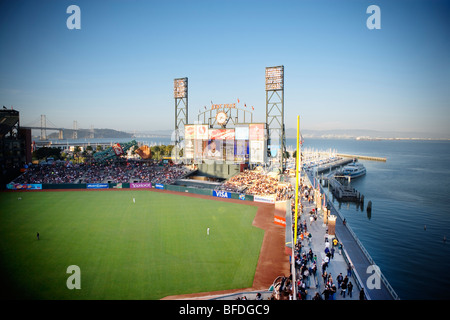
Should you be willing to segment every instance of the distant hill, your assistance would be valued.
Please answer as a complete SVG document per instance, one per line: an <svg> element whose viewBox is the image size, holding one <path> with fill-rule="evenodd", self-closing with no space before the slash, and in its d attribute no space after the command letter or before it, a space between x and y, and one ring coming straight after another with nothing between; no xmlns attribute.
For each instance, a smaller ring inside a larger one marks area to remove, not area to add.
<svg viewBox="0 0 450 320"><path fill-rule="evenodd" d="M121 131L110 129L94 129L94 138L132 138L134 134ZM91 132L89 129L77 129L77 135L78 139L90 138ZM63 135L65 139L69 139L73 137L73 129L63 129ZM55 132L46 136L50 139L57 139L59 134Z"/></svg>

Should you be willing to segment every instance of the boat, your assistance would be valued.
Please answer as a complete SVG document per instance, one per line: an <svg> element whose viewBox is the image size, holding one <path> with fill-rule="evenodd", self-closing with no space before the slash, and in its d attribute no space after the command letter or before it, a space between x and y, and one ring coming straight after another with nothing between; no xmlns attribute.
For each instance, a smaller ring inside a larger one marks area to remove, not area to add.
<svg viewBox="0 0 450 320"><path fill-rule="evenodd" d="M363 164L359 163L360 162L353 161L353 162L343 167L341 174L342 176L352 178L356 178L362 176L366 174L366 169Z"/></svg>

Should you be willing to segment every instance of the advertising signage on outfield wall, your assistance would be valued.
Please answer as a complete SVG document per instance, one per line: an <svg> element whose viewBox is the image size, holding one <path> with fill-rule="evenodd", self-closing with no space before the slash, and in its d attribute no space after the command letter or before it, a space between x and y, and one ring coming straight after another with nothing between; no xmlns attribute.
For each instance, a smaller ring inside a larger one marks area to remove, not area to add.
<svg viewBox="0 0 450 320"><path fill-rule="evenodd" d="M217 197L226 198L231 198L231 193L229 192L223 191L219 191L213 190L213 196Z"/></svg>
<svg viewBox="0 0 450 320"><path fill-rule="evenodd" d="M87 184L86 187L88 189L102 189L109 188L109 184L107 183L96 183L92 184Z"/></svg>
<svg viewBox="0 0 450 320"><path fill-rule="evenodd" d="M41 190L42 188L42 184L12 184L12 183L6 185L7 189L12 190Z"/></svg>
<svg viewBox="0 0 450 320"><path fill-rule="evenodd" d="M275 195L259 196L255 195L254 197L254 201L256 202L271 203L275 203Z"/></svg>
<svg viewBox="0 0 450 320"><path fill-rule="evenodd" d="M152 188L152 184L150 183L130 183L130 188Z"/></svg>

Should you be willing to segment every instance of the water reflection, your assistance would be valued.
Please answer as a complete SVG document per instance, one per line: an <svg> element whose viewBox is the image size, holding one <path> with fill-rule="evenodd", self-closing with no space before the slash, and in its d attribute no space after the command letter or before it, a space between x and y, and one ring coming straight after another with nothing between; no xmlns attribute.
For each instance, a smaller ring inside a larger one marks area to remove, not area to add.
<svg viewBox="0 0 450 320"><path fill-rule="evenodd" d="M362 212L366 212L366 216L368 220L371 220L373 211L372 201L368 201L367 205L365 207L365 201L363 195L361 201L339 201L332 193L328 187L323 187L326 192L327 198L332 199L332 203L336 206L340 213L345 216L344 212L353 212L357 213Z"/></svg>

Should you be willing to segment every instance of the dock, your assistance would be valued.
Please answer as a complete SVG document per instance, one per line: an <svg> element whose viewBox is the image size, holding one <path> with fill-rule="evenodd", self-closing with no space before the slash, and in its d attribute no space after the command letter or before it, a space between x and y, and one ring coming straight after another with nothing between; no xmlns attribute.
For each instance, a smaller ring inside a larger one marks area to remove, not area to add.
<svg viewBox="0 0 450 320"><path fill-rule="evenodd" d="M361 197L360 193L354 188L349 185L346 185L342 183L335 177L330 177L332 178L328 178L330 189L333 194L338 200L349 201L360 201Z"/></svg>
<svg viewBox="0 0 450 320"><path fill-rule="evenodd" d="M369 156L359 155L341 154L337 154L337 156L345 158L358 159L362 160L366 160L377 161L385 162L388 160L384 157L379 157Z"/></svg>
<svg viewBox="0 0 450 320"><path fill-rule="evenodd" d="M352 159L345 158L340 157L335 160L328 163L317 166L317 170L316 170L318 174L326 172L329 172L337 168L345 165L352 162L354 160Z"/></svg>
<svg viewBox="0 0 450 320"><path fill-rule="evenodd" d="M375 161L386 162L388 158L384 157L367 156L363 155L355 155L349 154L337 153L336 156L340 158L344 158L349 159L347 158L354 159L366 160ZM325 152L318 152L318 153L323 155L327 155L327 153Z"/></svg>

